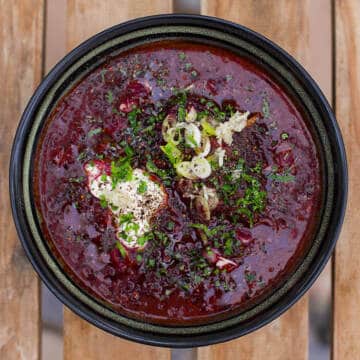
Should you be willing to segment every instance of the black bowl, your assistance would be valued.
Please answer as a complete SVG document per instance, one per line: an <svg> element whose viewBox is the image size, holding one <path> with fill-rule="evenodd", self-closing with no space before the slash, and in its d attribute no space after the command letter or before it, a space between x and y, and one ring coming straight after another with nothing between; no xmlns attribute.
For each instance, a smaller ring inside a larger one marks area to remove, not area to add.
<svg viewBox="0 0 360 360"><path fill-rule="evenodd" d="M42 82L31 99L22 117L13 145L10 169L10 186L12 210L18 233L26 253L35 269L49 289L66 305L79 315L95 325L115 335L146 344L174 347L186 347L206 345L221 342L239 337L257 329L279 316L297 301L317 278L333 251L343 219L347 196L347 167L344 147L337 123L329 105L319 88L305 70L288 54L276 45L260 35L244 27L219 19L201 16L183 15L160 15L134 20L115 26L96 35L82 44L62 59ZM178 327L154 325L125 317L115 313L79 288L66 274L51 252L41 233L33 201L30 183L32 176L32 156L44 121L60 97L81 77L103 62L107 54L114 54L138 45L162 39L186 39L228 48L263 66L293 97L301 107L318 147L322 165L323 179L323 201L319 223L314 233L311 247L298 267L285 283L259 304L233 317L210 324Z"/></svg>

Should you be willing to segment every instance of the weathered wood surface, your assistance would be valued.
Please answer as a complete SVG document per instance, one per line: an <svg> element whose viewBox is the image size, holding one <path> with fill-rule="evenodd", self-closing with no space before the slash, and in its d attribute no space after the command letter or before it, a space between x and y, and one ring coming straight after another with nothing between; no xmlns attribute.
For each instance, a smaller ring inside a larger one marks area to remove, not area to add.
<svg viewBox="0 0 360 360"><path fill-rule="evenodd" d="M0 89L0 167L1 171L0 184L0 318L0 359L8 360L17 359L35 360L39 358L40 340L40 329L39 282L35 273L25 257L12 220L8 186L8 174L10 151L12 142L21 113L33 91L40 81L42 70L42 60L43 14L44 4L43 0L18 0L14 1L0 0L0 77L2 85Z"/></svg>
<svg viewBox="0 0 360 360"><path fill-rule="evenodd" d="M360 2L356 0L336 0L335 5L335 52L336 56L335 73L335 92L336 96L335 105L336 113L344 138L346 148L349 170L349 195L347 211L343 228L335 253L334 280L333 288L334 298L333 360L351 360L360 358L360 328L359 324L360 314L360 264L357 256L360 252L360 229L359 225L360 203L360 179L358 173L360 165L360 103L359 99L360 89Z"/></svg>
<svg viewBox="0 0 360 360"><path fill-rule="evenodd" d="M67 51L71 49L87 38L105 28L132 18L159 13L166 13L172 10L171 4L169 0L148 0L142 1L120 0L101 1L103 0L67 0L66 33L66 41ZM65 309L64 318L64 358L68 360L81 359L85 358L89 360L112 358L120 359L165 360L170 360L170 351L166 349L157 348L140 345L116 338L96 328L82 320L67 309Z"/></svg>
<svg viewBox="0 0 360 360"><path fill-rule="evenodd" d="M320 83L329 99L331 95L331 2L327 0L321 0L314 2L307 0L280 0L276 1L266 0L202 0L202 13L227 19L244 25L266 36L284 48L303 64ZM241 339L219 345L198 349L198 360L228 360L241 357L246 360L256 360L260 359L275 360L299 360L308 358L308 297L306 296L281 317L262 329ZM321 19L317 17L319 8L321 12Z"/></svg>

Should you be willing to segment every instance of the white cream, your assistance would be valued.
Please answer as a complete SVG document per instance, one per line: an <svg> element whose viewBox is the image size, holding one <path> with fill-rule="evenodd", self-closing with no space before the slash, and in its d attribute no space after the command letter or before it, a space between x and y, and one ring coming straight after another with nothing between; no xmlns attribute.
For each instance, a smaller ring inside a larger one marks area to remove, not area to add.
<svg viewBox="0 0 360 360"><path fill-rule="evenodd" d="M122 244L129 248L138 248L142 247L136 240L150 230L150 218L166 203L167 195L163 188L153 181L140 169L135 169L133 172L132 180L117 183L114 189L112 185L111 177L102 173L100 168L95 164L87 164L85 168L88 179L88 184L91 194L97 198L106 201L108 207L112 212L115 217L119 230L117 235ZM121 215L126 215L132 214L131 219L123 224L120 224ZM138 189L141 184L146 185L146 191L140 193ZM126 238L121 234L126 233Z"/></svg>
<svg viewBox="0 0 360 360"><path fill-rule="evenodd" d="M247 125L247 120L250 113L248 111L243 113L236 111L229 119L229 120L225 122L218 125L215 130L217 139L219 144L221 145L223 140L227 145L231 145L233 140L233 132L241 132Z"/></svg>

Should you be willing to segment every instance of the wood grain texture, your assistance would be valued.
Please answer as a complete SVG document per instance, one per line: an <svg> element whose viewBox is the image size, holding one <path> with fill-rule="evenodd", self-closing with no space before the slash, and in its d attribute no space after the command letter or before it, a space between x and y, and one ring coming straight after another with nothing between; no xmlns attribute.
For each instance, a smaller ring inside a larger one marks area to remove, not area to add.
<svg viewBox="0 0 360 360"><path fill-rule="evenodd" d="M331 0L323 0L314 1L306 0L276 0L202 0L202 14L220 17L242 24L266 36L284 48L306 67L315 79L319 81L326 95L331 99ZM249 360L265 359L270 360L299 360L308 358L308 297L306 296L281 317L262 329L241 339L224 344L198 349L198 360L224 360L238 358ZM320 11L321 17L317 16Z"/></svg>
<svg viewBox="0 0 360 360"><path fill-rule="evenodd" d="M145 0L141 1L127 0L111 0L107 1L99 0L67 0L67 49L69 50L73 48L81 42L98 32L108 27L134 18L139 17L157 14L168 13L172 11L172 0Z"/></svg>
<svg viewBox="0 0 360 360"><path fill-rule="evenodd" d="M67 0L67 13L66 38L67 50L71 49L90 36L108 27L132 18L159 13L166 13L171 12L172 8L170 0L147 0L143 1L121 0L112 0L108 1L96 0ZM133 359L152 360L170 360L170 350L140 345L114 337L98 329L79 318L67 309L65 309L64 318L64 356L65 360L83 359L92 360L111 358L115 358L121 360Z"/></svg>
<svg viewBox="0 0 360 360"><path fill-rule="evenodd" d="M12 219L9 197L8 182L8 171L11 146L13 138L21 113L25 106L35 87L40 81L42 72L43 0L18 0L14 1L0 0L0 77L2 84L0 88L0 192L1 196L0 207L0 358L5 360L20 359L34 360L39 358L40 332L39 283L36 275L26 258L16 234Z"/></svg>
<svg viewBox="0 0 360 360"><path fill-rule="evenodd" d="M201 0L201 14L220 17L238 23L258 32L275 42L286 50L300 62L310 73L320 85L326 96L331 100L332 80L331 76L332 56L331 9L331 0L318 0L314 1L308 0L225 0Z"/></svg>
<svg viewBox="0 0 360 360"><path fill-rule="evenodd" d="M198 360L232 360L236 359L247 360L258 360L262 359L271 360L294 360L307 359L308 335L308 323L307 314L308 300L306 296L292 308L279 318L275 320L265 327L240 339L231 341L223 344L206 347L198 349Z"/></svg>
<svg viewBox="0 0 360 360"><path fill-rule="evenodd" d="M336 115L341 128L345 143L349 169L349 197L345 222L335 252L334 281L334 311L333 360L351 360L360 358L360 328L359 324L360 314L360 267L358 257L360 250L360 230L359 226L360 204L360 179L358 173L360 165L360 104L359 100L360 88L360 2L356 0L335 0L335 24L336 28L335 39L336 61L335 66L336 88Z"/></svg>

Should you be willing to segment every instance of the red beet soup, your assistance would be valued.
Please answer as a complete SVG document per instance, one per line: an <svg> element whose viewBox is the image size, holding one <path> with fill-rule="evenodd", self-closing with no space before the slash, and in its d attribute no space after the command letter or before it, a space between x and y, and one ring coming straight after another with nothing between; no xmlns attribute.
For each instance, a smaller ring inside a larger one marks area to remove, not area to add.
<svg viewBox="0 0 360 360"><path fill-rule="evenodd" d="M33 190L43 233L65 271L82 289L121 314L150 322L172 325L186 325L215 321L253 306L281 285L295 269L311 244L321 202L321 176L317 149L302 113L289 95L263 68L232 52L215 47L180 41L164 41L138 47L106 60L103 64L89 73L60 99L48 118L37 146Z"/></svg>

